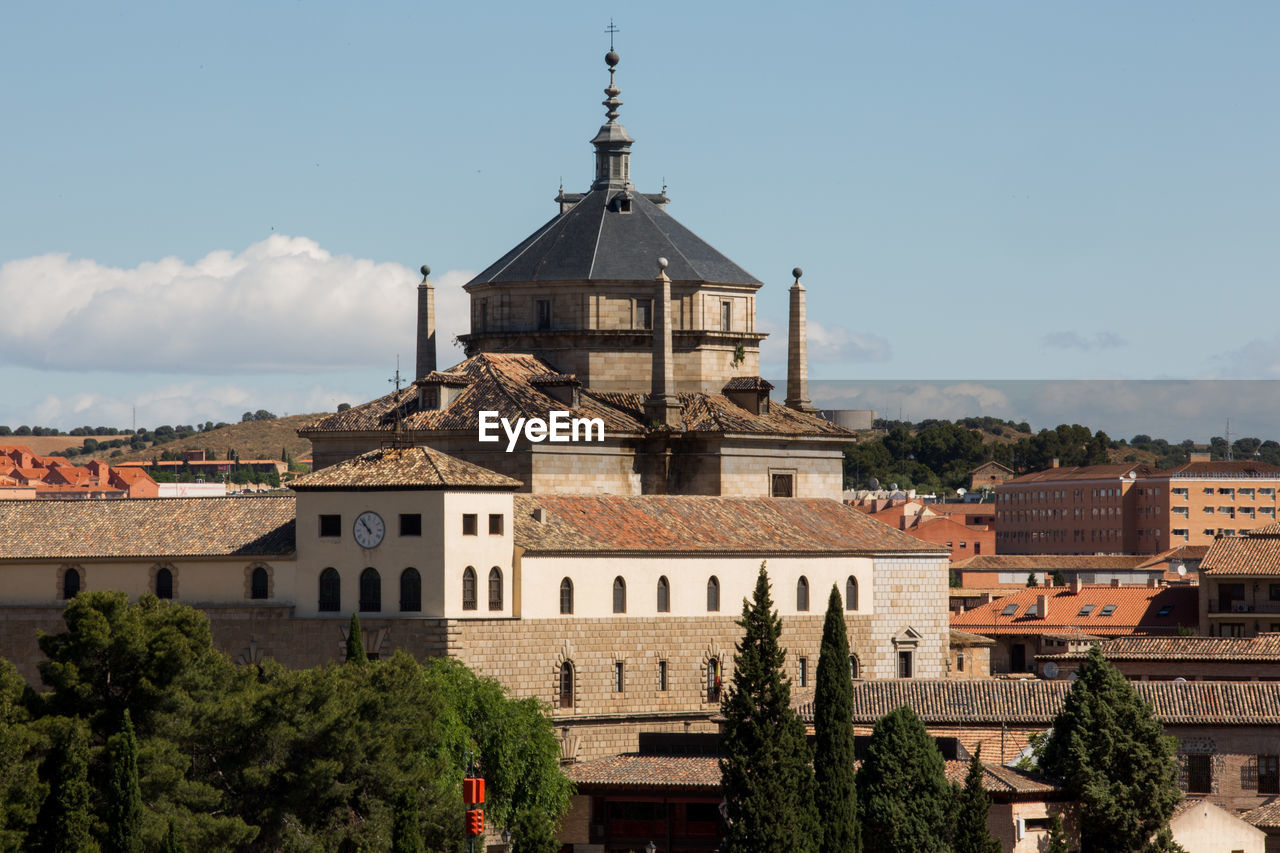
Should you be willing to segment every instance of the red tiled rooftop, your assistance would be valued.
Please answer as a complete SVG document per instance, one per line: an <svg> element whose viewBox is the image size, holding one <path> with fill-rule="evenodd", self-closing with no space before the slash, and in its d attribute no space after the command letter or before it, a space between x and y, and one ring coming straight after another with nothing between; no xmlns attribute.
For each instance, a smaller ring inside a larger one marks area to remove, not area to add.
<svg viewBox="0 0 1280 853"><path fill-rule="evenodd" d="M1103 656L1112 661L1211 661L1280 662L1280 633L1261 633L1253 637L1204 637L1200 636L1148 637L1132 636L1104 640L1101 645ZM1087 652L1070 652L1050 655L1037 655L1036 660L1056 660L1067 661L1082 660L1087 657Z"/></svg>
<svg viewBox="0 0 1280 853"><path fill-rule="evenodd" d="M1235 575L1280 576L1280 521L1248 531L1246 535L1239 537L1218 536L1199 565L1202 575Z"/></svg>
<svg viewBox="0 0 1280 853"><path fill-rule="evenodd" d="M1001 484L996 488L1073 480L1119 480L1134 471L1140 476L1155 472L1152 468L1132 463L1051 468L1026 474Z"/></svg>
<svg viewBox="0 0 1280 853"><path fill-rule="evenodd" d="M1198 589L1193 587L1088 586L1074 594L1070 587L1029 587L965 612L951 614L951 627L986 635L1022 635L1077 630L1100 636L1113 636L1137 633L1174 633L1179 626L1198 625ZM1040 595L1048 595L1048 617L1027 615L1029 608L1037 608ZM1101 615L1108 605L1116 606L1109 615ZM1093 605L1087 615L1080 615L1085 605ZM1169 609L1165 616L1158 615L1167 605ZM1012 608L1010 615L1003 614Z"/></svg>

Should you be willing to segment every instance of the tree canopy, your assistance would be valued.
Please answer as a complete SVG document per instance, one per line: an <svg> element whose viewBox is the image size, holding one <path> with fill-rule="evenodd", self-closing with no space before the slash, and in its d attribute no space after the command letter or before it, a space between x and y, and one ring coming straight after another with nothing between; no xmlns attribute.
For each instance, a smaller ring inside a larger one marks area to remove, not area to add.
<svg viewBox="0 0 1280 853"><path fill-rule="evenodd" d="M857 780L864 850L868 853L893 853L909 850L919 853L949 853L952 792L946 779L944 760L916 714L905 704L876 721Z"/></svg>
<svg viewBox="0 0 1280 853"><path fill-rule="evenodd" d="M861 849L855 777L855 744L852 723L852 680L849 662L849 648L843 601L838 590L833 584L825 617L814 698L814 747L815 801L821 825L823 853L859 853Z"/></svg>

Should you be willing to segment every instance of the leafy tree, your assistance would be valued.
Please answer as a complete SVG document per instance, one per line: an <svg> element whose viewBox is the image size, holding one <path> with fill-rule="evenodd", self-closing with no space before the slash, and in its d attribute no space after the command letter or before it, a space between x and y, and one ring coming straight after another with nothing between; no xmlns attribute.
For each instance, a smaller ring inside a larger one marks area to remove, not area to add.
<svg viewBox="0 0 1280 853"><path fill-rule="evenodd" d="M1046 853L1070 853L1067 836L1062 823L1060 815L1055 813L1051 816L1047 850L1046 848Z"/></svg>
<svg viewBox="0 0 1280 853"><path fill-rule="evenodd" d="M363 641L363 636L358 614L353 611L346 639L345 656L345 662L357 665L365 665L368 661Z"/></svg>
<svg viewBox="0 0 1280 853"><path fill-rule="evenodd" d="M1104 659L1098 646L1094 646L1067 696L1040 759L1040 767L1063 783L1069 793L1081 803L1081 849L1106 853L1142 850L1153 836L1167 828L1168 821L1181 796L1178 786L1173 739L1164 736L1161 724L1125 678Z"/></svg>
<svg viewBox="0 0 1280 853"><path fill-rule="evenodd" d="M418 802L410 793L401 791L395 800L391 849L393 853L426 853L421 832L421 821Z"/></svg>
<svg viewBox="0 0 1280 853"><path fill-rule="evenodd" d="M979 750L971 758L964 786L957 793L955 806L956 826L952 844L953 853L1001 853L1001 844L991 837L988 827L990 800L983 784L985 773Z"/></svg>
<svg viewBox="0 0 1280 853"><path fill-rule="evenodd" d="M168 822L168 829L165 836L163 849L163 853L186 853L186 847L181 841L178 836L175 822L171 817Z"/></svg>
<svg viewBox="0 0 1280 853"><path fill-rule="evenodd" d="M951 789L946 779L944 762L935 744L914 712L904 705L887 714L876 722L857 781L864 850L868 853L896 853L908 850L918 853L948 853Z"/></svg>
<svg viewBox="0 0 1280 853"><path fill-rule="evenodd" d="M142 850L141 827L143 811L137 764L137 745L128 708L124 712L122 731L111 738L108 744L109 766L109 783L106 801L107 821L107 850L111 853L138 853Z"/></svg>
<svg viewBox="0 0 1280 853"><path fill-rule="evenodd" d="M36 754L40 739L22 702L25 685L15 666L0 658L0 850L21 850L27 832L35 823L40 806L48 789L39 779L40 762Z"/></svg>
<svg viewBox="0 0 1280 853"><path fill-rule="evenodd" d="M340 413L348 410L351 408L351 404L345 402L338 405L337 410Z"/></svg>
<svg viewBox="0 0 1280 853"><path fill-rule="evenodd" d="M815 750L814 754L815 802L821 824L823 853L860 853L861 841L858 823L854 739L852 724L852 684L849 663L850 653L842 597L833 584L826 613L817 672L814 707Z"/></svg>
<svg viewBox="0 0 1280 853"><path fill-rule="evenodd" d="M49 790L38 819L39 835L32 847L42 853L96 853L100 848L93 836L94 819L91 808L91 789L88 778L89 764L88 736L84 726L77 719L51 718L45 722L53 745L44 760L43 775Z"/></svg>
<svg viewBox="0 0 1280 853"><path fill-rule="evenodd" d="M813 799L813 773L809 765L810 755L802 724L790 706L790 685L782 670L786 651L779 646L781 622L772 604L768 574L762 562L752 601L744 601L740 625L745 633L737 645L733 675L724 706L724 756L720 761L728 821L722 851L782 850L817 851L820 841L820 829Z"/></svg>

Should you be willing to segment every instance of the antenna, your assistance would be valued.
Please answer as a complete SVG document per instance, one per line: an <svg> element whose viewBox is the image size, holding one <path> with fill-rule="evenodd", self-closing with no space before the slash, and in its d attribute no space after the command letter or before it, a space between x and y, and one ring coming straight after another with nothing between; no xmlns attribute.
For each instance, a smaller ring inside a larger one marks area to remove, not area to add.
<svg viewBox="0 0 1280 853"><path fill-rule="evenodd" d="M395 394L393 398L394 426L393 436L389 446L396 447L407 447L409 444L403 430L403 424L399 394L401 383L401 378L399 366L399 356L397 353L395 375L386 381L394 384Z"/></svg>
<svg viewBox="0 0 1280 853"><path fill-rule="evenodd" d="M608 33L610 36L610 51L614 51L614 34L620 31L614 24L613 20L611 17L609 25L604 32Z"/></svg>
<svg viewBox="0 0 1280 853"><path fill-rule="evenodd" d="M1232 445L1231 441L1230 418L1226 418L1226 433L1225 438L1226 442L1225 461L1233 461Z"/></svg>

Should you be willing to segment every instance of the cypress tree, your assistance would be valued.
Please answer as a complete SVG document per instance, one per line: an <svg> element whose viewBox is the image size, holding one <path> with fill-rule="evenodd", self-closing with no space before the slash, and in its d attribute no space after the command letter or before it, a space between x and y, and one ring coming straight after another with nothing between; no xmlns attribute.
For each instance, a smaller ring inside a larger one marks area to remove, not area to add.
<svg viewBox="0 0 1280 853"><path fill-rule="evenodd" d="M1080 804L1081 848L1098 853L1130 853L1145 848L1154 835L1163 837L1173 811L1181 796L1178 786L1173 738L1164 737L1162 725L1124 677L1104 659L1098 646L1094 646L1067 696L1040 758L1040 767L1059 781Z"/></svg>
<svg viewBox="0 0 1280 853"><path fill-rule="evenodd" d="M762 563L752 601L744 601L740 625L745 632L736 647L733 674L725 702L724 754L720 762L728 822L722 849L728 853L751 853L762 850L785 850L817 853L821 836L813 796L813 773L803 725L790 706L790 685L782 670L786 651L779 646L781 622L773 608L767 571Z"/></svg>
<svg viewBox="0 0 1280 853"><path fill-rule="evenodd" d="M1045 853L1070 853L1067 839L1060 815L1055 814L1051 817L1048 841L1048 846Z"/></svg>
<svg viewBox="0 0 1280 853"><path fill-rule="evenodd" d="M946 779L943 759L934 742L912 710L904 705L887 714L876 722L857 781L863 846L866 853L897 853L910 850L914 853L948 853L952 791Z"/></svg>
<svg viewBox="0 0 1280 853"><path fill-rule="evenodd" d="M163 853L186 853L187 848L178 838L174 819L170 818L168 822L168 828L164 842Z"/></svg>
<svg viewBox="0 0 1280 853"><path fill-rule="evenodd" d="M122 730L108 740L109 788L106 806L107 828L106 849L111 853L138 853L142 850L141 831L143 806L139 784L137 761L137 744L129 711L126 707L123 716Z"/></svg>
<svg viewBox="0 0 1280 853"><path fill-rule="evenodd" d="M954 811L956 818L956 828L952 843L953 853L1001 853L1001 844L992 838L988 829L988 819L990 799L983 785L984 770L979 751L971 758L964 786L958 790Z"/></svg>
<svg viewBox="0 0 1280 853"><path fill-rule="evenodd" d="M50 788L37 823L43 830L39 850L51 853L96 853L100 849L92 834L93 819L90 808L91 791L88 779L89 750L87 733L80 721L66 720L65 725L55 736L54 745L45 760Z"/></svg>
<svg viewBox="0 0 1280 853"><path fill-rule="evenodd" d="M426 853L421 828L421 819L417 799L408 791L401 791L396 797L394 805L392 836L392 853Z"/></svg>
<svg viewBox="0 0 1280 853"><path fill-rule="evenodd" d="M361 665L366 664L368 659L363 644L363 637L358 614L353 612L351 617L348 634L346 640L346 662Z"/></svg>
<svg viewBox="0 0 1280 853"><path fill-rule="evenodd" d="M815 749L814 770L816 787L815 800L822 831L822 853L859 853L861 846L857 812L855 756L852 720L852 683L849 665L849 647L842 600L837 587L833 585L829 598L817 671L814 706Z"/></svg>

